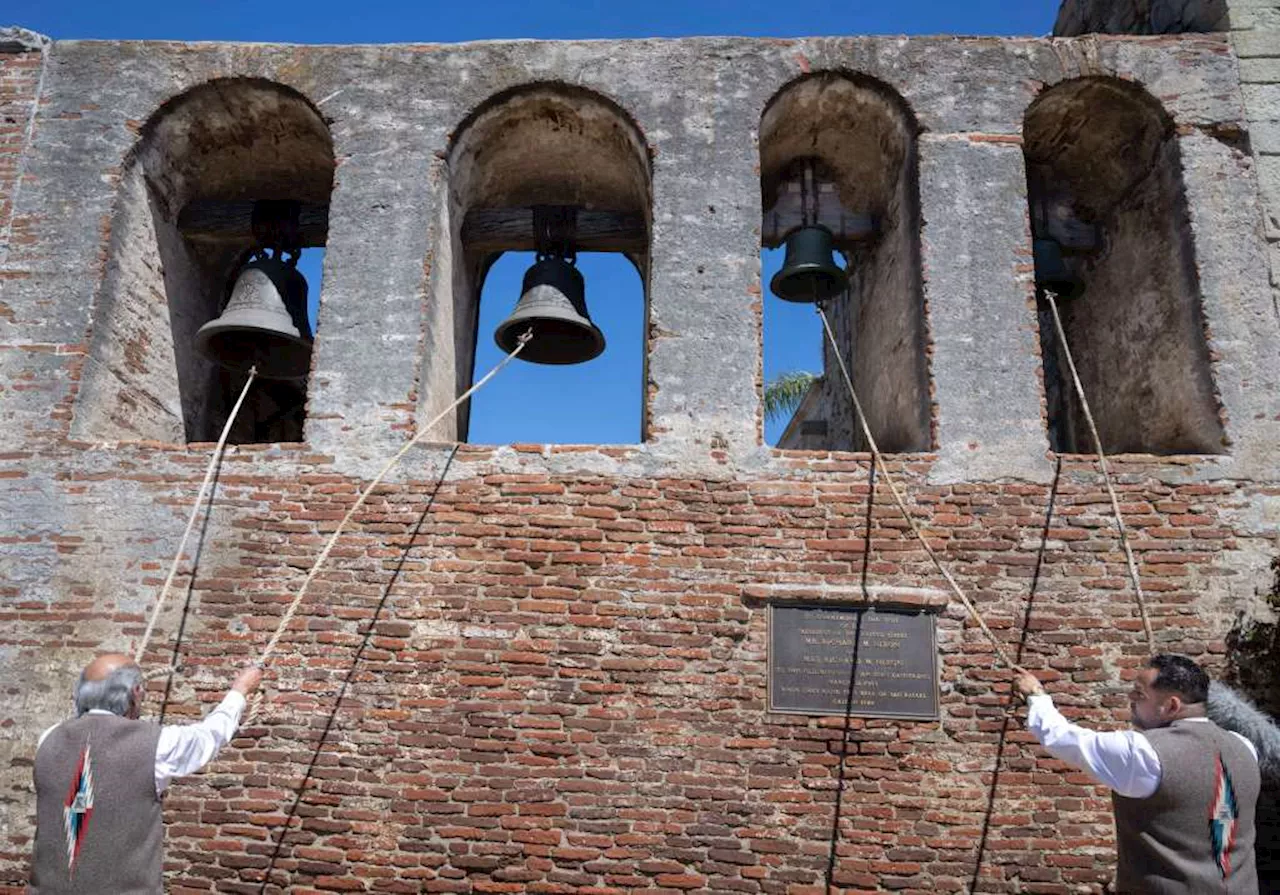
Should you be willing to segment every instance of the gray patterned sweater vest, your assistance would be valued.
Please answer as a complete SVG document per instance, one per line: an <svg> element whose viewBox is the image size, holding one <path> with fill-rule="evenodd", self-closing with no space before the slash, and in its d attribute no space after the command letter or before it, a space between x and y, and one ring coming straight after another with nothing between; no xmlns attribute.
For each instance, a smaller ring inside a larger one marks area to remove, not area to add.
<svg viewBox="0 0 1280 895"><path fill-rule="evenodd" d="M162 859L163 831L160 800L155 787L155 759L160 726L105 714L87 714L53 728L36 752L34 775L37 794L37 830L31 870L31 895L78 895L84 893L120 895L157 895L162 892Z"/></svg>
<svg viewBox="0 0 1280 895"><path fill-rule="evenodd" d="M1258 883L1254 854L1254 814L1261 784L1258 763L1239 739L1211 722L1183 720L1163 728L1143 731L1160 759L1161 781L1155 794L1142 800L1113 795L1118 851L1117 892L1147 895L1224 895L1258 895Z"/></svg>

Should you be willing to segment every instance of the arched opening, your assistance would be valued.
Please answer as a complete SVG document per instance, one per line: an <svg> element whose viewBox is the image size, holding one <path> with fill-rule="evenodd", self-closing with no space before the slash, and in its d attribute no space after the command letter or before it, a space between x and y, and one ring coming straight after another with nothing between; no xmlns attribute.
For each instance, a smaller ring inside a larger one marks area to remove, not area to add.
<svg viewBox="0 0 1280 895"><path fill-rule="evenodd" d="M254 220L267 208L288 208L296 218L294 245L308 292L306 314L313 333L319 292L319 262L327 234L328 206L334 172L332 140L326 123L308 100L292 89L266 80L235 78L207 82L169 101L150 118L124 167L113 223L105 276L96 301L90 349L74 417L73 436L89 439L208 441L217 439L246 375L217 364L195 349L197 331L223 312L244 263L264 246L264 228ZM233 443L301 441L305 416L306 372L291 379L258 379L228 439ZM299 361L306 371L305 347Z"/></svg>
<svg viewBox="0 0 1280 895"><path fill-rule="evenodd" d="M643 370L645 288L636 268L626 257L615 253L585 253L578 256L577 265L587 283L591 319L608 337L607 349L594 359L580 364L522 364L508 375L496 377L471 400L468 440L483 444L510 443L572 443L622 444L642 441L640 428L642 393L635 380L636 371ZM535 252L505 252L490 266L481 288L474 369L481 375L506 354L491 335L510 313L521 291L523 276L535 259Z"/></svg>
<svg viewBox="0 0 1280 895"><path fill-rule="evenodd" d="M1036 257L1039 314L1050 444L1058 452L1092 452L1092 440L1044 292L1054 292L1064 331L1105 450L1110 453L1223 453L1224 433L1212 380L1190 226L1181 177L1181 159L1173 124L1158 102L1139 86L1112 78L1092 77L1070 80L1044 91L1027 110L1023 126L1030 212Z"/></svg>
<svg viewBox="0 0 1280 895"><path fill-rule="evenodd" d="M802 228L816 224L831 232L831 244L847 274L847 288L823 304L879 448L890 452L925 451L931 447L926 327L919 245L920 229L916 143L917 123L903 100L884 84L863 76L821 72L793 82L777 94L766 107L760 125L764 266L768 271L780 264L774 251ZM867 450L833 349L818 321L808 325L791 313L765 316L764 349L767 386L782 372L773 357L793 351L796 341L821 344L821 367L777 441L779 447L836 450ZM807 326L799 336L774 324Z"/></svg>
<svg viewBox="0 0 1280 895"><path fill-rule="evenodd" d="M493 97L470 115L458 131L448 157L449 198L439 230L450 238L438 251L432 267L433 295L453 298L429 304L422 412L432 419L506 351L489 349L496 339L488 324L512 313L520 294L522 267L532 261L531 252L577 269L583 277L586 310L605 341L602 353L584 361L553 359L559 370L534 369L549 337L539 334L504 375L502 388L464 406L437 426L436 437L445 440L471 440L473 414L491 411L509 418L486 420L474 430L481 439L508 442L534 437L539 441L596 443L612 440L621 430L635 433L627 441L644 439L645 332L650 221L650 170L648 153L638 128L618 106L596 93L558 83L525 86ZM545 424L526 424L503 410L509 400L527 416L536 407L546 420L568 413L580 422L555 437ZM599 381L607 377L622 398L600 406ZM481 326L481 290L491 283L486 302ZM626 268L639 272L638 291ZM577 334L583 330L577 322L568 324Z"/></svg>

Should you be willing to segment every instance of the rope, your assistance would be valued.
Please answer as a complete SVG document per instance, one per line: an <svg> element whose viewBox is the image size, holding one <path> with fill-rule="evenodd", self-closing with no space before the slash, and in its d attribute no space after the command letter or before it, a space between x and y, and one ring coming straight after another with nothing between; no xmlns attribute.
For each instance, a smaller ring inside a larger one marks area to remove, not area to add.
<svg viewBox="0 0 1280 895"><path fill-rule="evenodd" d="M206 494L223 455L226 443L233 425L236 420L250 388L257 375L257 367L250 368L247 380L225 423L210 460L190 515L157 602L135 654L134 660L137 665L141 662L178 570L188 540L193 530ZM174 668L167 666L152 676L159 676Z"/></svg>
<svg viewBox="0 0 1280 895"><path fill-rule="evenodd" d="M887 467L867 422L866 417L826 313L820 304L815 304L843 378L850 393L859 424L873 457L873 461L883 476L896 503L912 532L919 541L930 559L949 585L952 591L991 643L997 656L1007 666L1015 669L1019 667L1010 658L976 607L963 591L926 539L908 509Z"/></svg>
<svg viewBox="0 0 1280 895"><path fill-rule="evenodd" d="M365 652L374 638L379 619L395 588L401 574L414 548L415 543L456 458L460 445L455 442L436 479L434 486L420 512L370 618L360 643L351 659L341 685L325 718L325 723L316 740L302 780L294 791L291 806L280 826L280 836L271 836L274 842L268 865L262 870L260 895L266 892L292 824L297 817L301 803L314 776L328 738L335 725L338 713L343 708L347 693L354 685L354 680Z"/></svg>
<svg viewBox="0 0 1280 895"><path fill-rule="evenodd" d="M437 423L475 393L521 352L532 337L532 329L520 336L514 349L477 382L428 423L388 461L359 496L331 535L281 619L276 629L259 658L258 665L265 666L295 615L310 586L344 530L372 492L406 453L426 437ZM245 720L246 724L254 718L263 700L260 692L256 692Z"/></svg>
<svg viewBox="0 0 1280 895"><path fill-rule="evenodd" d="M1104 449L1070 350L1053 293L1046 289L1041 291L1047 300L1051 311L1058 339L1061 346L1092 437L1100 468L1110 500L1117 528L1125 556L1129 575L1134 591L1148 648L1154 648L1154 636L1136 562L1129 543L1117 496L1112 483Z"/></svg>

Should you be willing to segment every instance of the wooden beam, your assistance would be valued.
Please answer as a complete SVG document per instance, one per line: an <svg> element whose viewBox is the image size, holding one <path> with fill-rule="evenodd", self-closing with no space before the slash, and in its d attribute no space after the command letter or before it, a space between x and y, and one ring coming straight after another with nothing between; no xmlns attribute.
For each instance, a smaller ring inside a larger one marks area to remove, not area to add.
<svg viewBox="0 0 1280 895"><path fill-rule="evenodd" d="M1037 237L1046 236L1057 241L1065 251L1076 253L1092 253L1102 248L1102 229L1096 224L1080 220L1070 200L1064 197L1051 197L1037 203L1033 210L1033 235Z"/></svg>
<svg viewBox="0 0 1280 895"><path fill-rule="evenodd" d="M178 217L178 228L185 237L193 241L211 243L239 242L249 244L254 242L251 224L254 201L196 200L184 207ZM326 243L328 227L328 204L301 203L299 231L303 248L322 247Z"/></svg>
<svg viewBox="0 0 1280 895"><path fill-rule="evenodd" d="M487 252L536 250L532 207L513 207L509 208L479 208L470 210L465 217L462 230L462 239L468 250ZM647 226L642 214L630 212L579 209L577 213L575 243L578 251L643 252L647 247Z"/></svg>
<svg viewBox="0 0 1280 895"><path fill-rule="evenodd" d="M1087 254L1102 249L1102 231L1100 225L1080 219L1070 192L1064 184L1056 179L1052 167L1042 164L1028 166L1028 185L1032 233L1035 238L1047 237L1056 240L1066 252Z"/></svg>
<svg viewBox="0 0 1280 895"><path fill-rule="evenodd" d="M532 207L471 209L464 221L461 237L469 249L481 252L536 250ZM179 213L178 228L189 240L210 243L252 243L252 200L238 201L194 200ZM577 213L576 243L579 251L646 252L649 233L642 213L583 209ZM853 212L841 206L831 184L821 184L818 221L834 233L836 247L876 237L879 224L871 214ZM763 214L761 230L762 245L775 248L783 243L787 234L802 224L801 197L798 184L788 184L783 190L776 205ZM303 202L300 214L300 234L303 247L322 247L328 236L328 205Z"/></svg>
<svg viewBox="0 0 1280 895"><path fill-rule="evenodd" d="M818 214L816 222L832 231L836 248L844 247L852 243L874 239L879 233L878 222L873 215L854 211L842 206L833 183L819 182L818 187ZM801 185L798 180L782 185L776 204L764 213L761 230L761 242L764 247L773 248L782 244L789 233L804 223Z"/></svg>

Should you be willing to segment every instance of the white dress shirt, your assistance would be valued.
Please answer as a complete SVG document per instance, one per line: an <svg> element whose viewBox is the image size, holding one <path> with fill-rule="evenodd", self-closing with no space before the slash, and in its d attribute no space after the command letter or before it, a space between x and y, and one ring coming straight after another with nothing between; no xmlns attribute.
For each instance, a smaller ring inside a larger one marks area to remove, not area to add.
<svg viewBox="0 0 1280 895"><path fill-rule="evenodd" d="M1125 797L1141 799L1151 797L1159 787L1162 773L1159 758L1150 741L1138 730L1095 732L1071 723L1063 717L1047 694L1033 694L1028 700L1027 728L1051 755L1088 773L1097 781ZM1257 759L1257 749L1248 739L1233 731L1233 735L1239 738ZM1193 718L1185 720L1209 723L1207 718Z"/></svg>
<svg viewBox="0 0 1280 895"><path fill-rule="evenodd" d="M155 759L155 778L157 795L163 795L172 779L194 773L210 762L233 736L246 704L245 696L232 689L215 708L199 722L185 725L165 725L160 730ZM59 725L55 725L42 732L37 744L37 751L44 740ZM88 714L112 714L103 710L93 709Z"/></svg>

